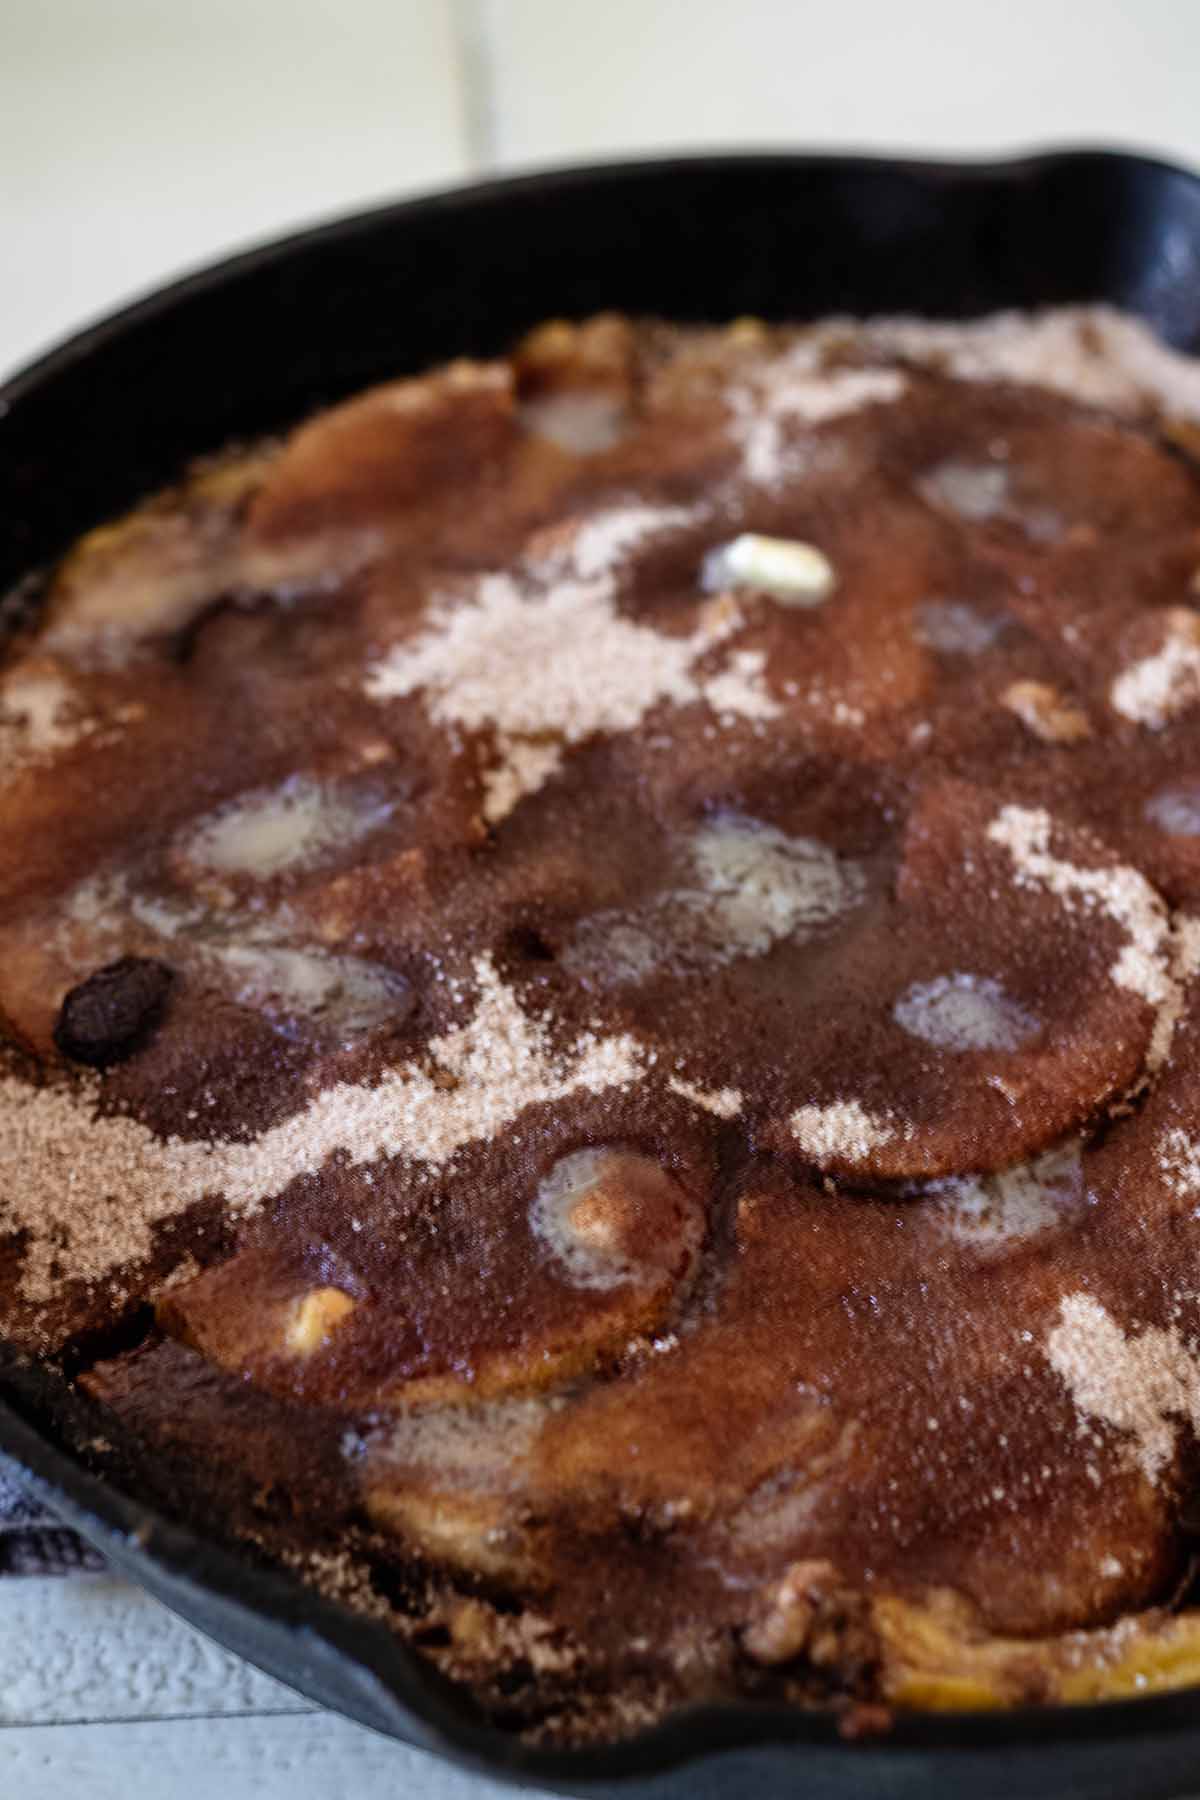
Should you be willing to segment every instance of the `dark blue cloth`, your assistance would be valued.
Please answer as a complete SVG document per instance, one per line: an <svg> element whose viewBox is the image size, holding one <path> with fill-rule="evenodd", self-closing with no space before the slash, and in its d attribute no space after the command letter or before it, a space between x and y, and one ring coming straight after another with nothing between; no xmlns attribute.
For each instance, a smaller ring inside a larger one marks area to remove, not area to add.
<svg viewBox="0 0 1200 1800"><path fill-rule="evenodd" d="M99 1570L103 1565L102 1559L72 1531L62 1525L6 1475L0 1472L0 1577L8 1575L70 1574Z"/></svg>

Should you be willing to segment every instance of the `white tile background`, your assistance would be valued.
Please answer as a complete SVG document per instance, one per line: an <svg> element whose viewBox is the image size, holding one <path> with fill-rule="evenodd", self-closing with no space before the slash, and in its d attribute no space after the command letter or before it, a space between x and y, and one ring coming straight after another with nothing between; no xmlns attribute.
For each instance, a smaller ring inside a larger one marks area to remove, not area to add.
<svg viewBox="0 0 1200 1800"><path fill-rule="evenodd" d="M494 147L505 163L693 143L823 145L974 152L1084 139L1145 145L1200 162L1200 7L1192 0L816 0L609 0L587 5L541 0L480 0L494 49Z"/></svg>
<svg viewBox="0 0 1200 1800"><path fill-rule="evenodd" d="M534 1789L500 1788L324 1712L199 1636L149 1597L109 1576L72 1578L13 1578L0 1583L0 1795L5 1800L214 1800L540 1800Z"/></svg>
<svg viewBox="0 0 1200 1800"><path fill-rule="evenodd" d="M1200 165L1200 0L907 0L798 0L204 0L0 0L0 372L110 305L174 272L299 222L486 170L676 146L762 143L977 152L1086 140L1142 145ZM5 1584L0 1593L0 1793L50 1800L72 1790L103 1800L146 1789L168 1800L332 1800L414 1795L426 1800L480 1800L500 1792L316 1712L209 1646L120 1582Z"/></svg>
<svg viewBox="0 0 1200 1800"><path fill-rule="evenodd" d="M76 324L173 272L298 222L483 170L686 145L776 143L976 152L1082 139L1142 145L1200 164L1200 3L1190 0L864 0L519 0L0 0L0 371L13 365Z"/></svg>
<svg viewBox="0 0 1200 1800"><path fill-rule="evenodd" d="M0 368L11 364L86 318L170 273L301 222L463 176L467 165L450 5L422 0L0 0Z"/></svg>

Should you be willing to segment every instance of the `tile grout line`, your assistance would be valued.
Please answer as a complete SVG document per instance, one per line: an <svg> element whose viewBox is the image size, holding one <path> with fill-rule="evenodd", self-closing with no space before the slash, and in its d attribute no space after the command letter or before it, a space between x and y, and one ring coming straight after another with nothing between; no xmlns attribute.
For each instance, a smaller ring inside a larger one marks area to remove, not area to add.
<svg viewBox="0 0 1200 1800"><path fill-rule="evenodd" d="M497 19L492 0L450 0L451 27L455 49L466 152L473 174L486 174L497 167L499 148L497 73Z"/></svg>
<svg viewBox="0 0 1200 1800"><path fill-rule="evenodd" d="M319 1717L326 1709L303 1704L293 1707L242 1709L233 1711L133 1714L109 1717L79 1716L57 1719L0 1719L0 1738L8 1731L38 1731L59 1728L83 1729L179 1723L242 1721L249 1719Z"/></svg>

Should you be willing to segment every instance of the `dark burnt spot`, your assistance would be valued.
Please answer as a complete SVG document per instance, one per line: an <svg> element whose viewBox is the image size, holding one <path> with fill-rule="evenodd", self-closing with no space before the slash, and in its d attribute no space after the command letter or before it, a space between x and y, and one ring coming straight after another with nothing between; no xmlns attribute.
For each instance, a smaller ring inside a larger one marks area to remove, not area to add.
<svg viewBox="0 0 1200 1800"><path fill-rule="evenodd" d="M100 969L66 994L54 1030L54 1041L60 1052L71 1060L102 1069L123 1061L149 1041L160 1023L174 979L173 970L153 958L125 957Z"/></svg>
<svg viewBox="0 0 1200 1800"><path fill-rule="evenodd" d="M509 935L509 947L512 955L524 961L545 962L555 961L555 950L542 934L534 927L527 925L517 925Z"/></svg>

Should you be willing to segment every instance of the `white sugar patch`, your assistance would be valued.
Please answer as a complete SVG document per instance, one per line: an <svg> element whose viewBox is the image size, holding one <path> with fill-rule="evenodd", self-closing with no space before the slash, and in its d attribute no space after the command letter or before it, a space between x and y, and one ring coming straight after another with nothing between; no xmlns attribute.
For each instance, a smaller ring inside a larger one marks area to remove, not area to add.
<svg viewBox="0 0 1200 1800"><path fill-rule="evenodd" d="M260 880L317 862L329 855L350 847L384 824L392 811L391 803L378 795L357 795L338 791L305 776L296 775L274 789L259 790L238 797L189 829L182 848L187 859L202 868L223 873L246 873Z"/></svg>
<svg viewBox="0 0 1200 1800"><path fill-rule="evenodd" d="M246 1143L162 1139L132 1118L96 1116L100 1083L36 1089L14 1078L0 1079L0 1137L8 1176L0 1185L0 1229L28 1234L20 1287L31 1301L49 1300L57 1286L56 1265L69 1277L96 1280L149 1253L156 1225L209 1195L222 1196L232 1216L249 1217L301 1176L315 1176L335 1153L360 1166L391 1156L439 1168L467 1143L494 1137L531 1105L555 1102L581 1090L596 1093L637 1082L643 1075L642 1054L632 1038L582 1034L561 1054L551 1048L546 1025L525 1015L486 957L474 964L479 996L468 1021L429 1043L426 1060L389 1071L373 1084L338 1083L315 1096L304 1109Z"/></svg>
<svg viewBox="0 0 1200 1800"><path fill-rule="evenodd" d="M963 380L1003 381L1049 388L1089 404L1128 413L1141 413L1149 403L1169 415L1200 419L1200 362L1162 343L1144 322L1105 306L1075 306L1038 312L1003 312L965 323L938 323L908 318L876 319L860 327L864 344L880 353L928 363Z"/></svg>
<svg viewBox="0 0 1200 1800"><path fill-rule="evenodd" d="M730 1120L738 1116L742 1108L743 1098L741 1091L731 1087L710 1090L699 1087L681 1077L670 1077L667 1083L668 1089L699 1108L725 1120Z"/></svg>
<svg viewBox="0 0 1200 1800"><path fill-rule="evenodd" d="M526 795L536 793L561 767L564 753L560 744L517 740L500 743L500 761L483 774L484 796L483 815L488 824L494 825L506 818Z"/></svg>
<svg viewBox="0 0 1200 1800"><path fill-rule="evenodd" d="M444 1163L462 1145L495 1135L530 1105L554 1102L580 1090L598 1092L639 1081L643 1072L639 1048L629 1036L602 1038L583 1032L566 1053L552 1053L546 1026L527 1017L486 956L474 963L479 990L476 1011L467 1023L430 1042L427 1053L442 1080L413 1065L384 1075L375 1087L340 1084L323 1092L301 1113L248 1146L230 1146L223 1153L222 1189L235 1204L259 1201L261 1171L287 1173L288 1181L303 1173L314 1173L336 1151L344 1151L356 1165L395 1155L434 1166Z"/></svg>
<svg viewBox="0 0 1200 1800"><path fill-rule="evenodd" d="M1165 1182L1169 1189L1181 1198L1200 1198L1200 1136L1190 1134L1181 1128L1175 1127L1163 1132L1158 1145L1158 1163Z"/></svg>
<svg viewBox="0 0 1200 1800"><path fill-rule="evenodd" d="M738 719L766 722L777 717L781 709L768 690L765 678L767 659L764 651L755 649L731 651L725 669L704 681L702 691L704 702L720 719L723 726L728 727Z"/></svg>
<svg viewBox="0 0 1200 1800"><path fill-rule="evenodd" d="M1200 699L1200 619L1183 608L1168 610L1164 642L1159 651L1134 663L1112 682L1109 703L1118 714L1150 730L1161 730L1174 718L1194 707Z"/></svg>
<svg viewBox="0 0 1200 1800"><path fill-rule="evenodd" d="M1004 629L1006 621L983 614L965 601L926 601L916 610L915 635L921 644L944 654L976 656L988 649L998 638Z"/></svg>
<svg viewBox="0 0 1200 1800"><path fill-rule="evenodd" d="M1052 1150L1030 1162L991 1174L949 1177L929 1184L921 1190L940 1226L960 1241L982 1249L997 1248L1033 1237L1077 1215L1086 1203L1079 1146L1075 1143Z"/></svg>
<svg viewBox="0 0 1200 1800"><path fill-rule="evenodd" d="M1200 837L1200 780L1163 790L1150 798L1145 805L1144 814L1148 821L1173 836Z"/></svg>
<svg viewBox="0 0 1200 1800"><path fill-rule="evenodd" d="M1125 932L1128 941L1109 972L1114 983L1136 994L1158 1008L1172 997L1172 980L1169 966L1170 932L1165 906L1140 872L1126 865L1095 869L1084 868L1055 857L1049 849L1053 821L1044 810L1008 805L988 827L988 839L1006 848L1014 861L1017 885L1040 887L1058 896L1071 911L1077 908L1103 912Z"/></svg>
<svg viewBox="0 0 1200 1800"><path fill-rule="evenodd" d="M1181 1421L1200 1431L1200 1372L1195 1347L1175 1328L1148 1328L1136 1335L1126 1334L1097 1299L1085 1293L1073 1293L1062 1299L1059 1322L1047 1339L1046 1352L1050 1364L1067 1385L1077 1410L1087 1419L1098 1419L1130 1437L1129 1455L1149 1481L1155 1481L1173 1458L1177 1432Z"/></svg>
<svg viewBox="0 0 1200 1800"><path fill-rule="evenodd" d="M687 850L695 883L663 892L634 912L598 914L583 923L562 961L578 977L616 986L644 978L659 968L677 974L765 953L779 941L803 942L860 902L866 888L861 870L814 839L789 837L775 828L738 814L718 816L696 833Z"/></svg>
<svg viewBox="0 0 1200 1800"><path fill-rule="evenodd" d="M737 609L710 610L687 636L668 636L618 614L612 574L560 581L546 589L530 588L508 574L485 575L464 600L435 602L428 629L415 640L399 644L367 672L366 692L379 702L423 691L430 716L439 724L476 730L490 728L501 738L501 772L496 777L493 816L499 816L514 791L530 792L531 768L512 774L512 746L533 741L547 771L554 766L546 751L547 739L575 745L594 735L634 730L654 706L706 704L724 718L766 721L781 710L765 689L761 655L745 651L707 678L694 667L742 627Z"/></svg>
<svg viewBox="0 0 1200 1800"><path fill-rule="evenodd" d="M901 397L908 385L904 376L895 370L822 369L822 347L818 340L806 340L757 367L750 378L731 388L726 396L731 415L730 432L741 451L741 475L751 484L769 488L777 486L804 464L805 453L789 444L791 427L816 426L873 405L890 403Z"/></svg>
<svg viewBox="0 0 1200 1800"><path fill-rule="evenodd" d="M34 1087L13 1077L0 1078L0 1230L26 1238L18 1289L35 1304L52 1299L62 1276L94 1281L151 1252L156 1224L195 1203L215 1186L216 1163L212 1146L158 1138L143 1126L123 1117L101 1117L96 1110L102 1091L100 1081L89 1077L75 1085Z"/></svg>
<svg viewBox="0 0 1200 1800"><path fill-rule="evenodd" d="M1008 996L997 981L963 971L912 986L896 1003L892 1016L906 1032L938 1048L958 1052L995 1050L1014 1051L1031 1041L1042 1029L1040 1021Z"/></svg>
<svg viewBox="0 0 1200 1800"><path fill-rule="evenodd" d="M584 515L576 521L567 520L553 532L545 552L528 557L529 571L544 580L570 579L587 582L618 571L636 549L690 525L696 516L693 511L679 507L665 507L633 502Z"/></svg>
<svg viewBox="0 0 1200 1800"><path fill-rule="evenodd" d="M636 548L695 522L691 509L628 504L565 521L532 539L520 571L485 575L460 597L434 596L424 633L395 647L369 670L364 688L377 701L422 692L431 718L447 727L491 728L496 744L495 763L484 775L484 817L497 824L527 795L536 792L561 764L564 748L599 734L634 730L654 706L705 704L728 727L743 719L760 726L781 712L765 682L766 655L760 650L729 650L722 666L703 676L695 666L738 634L745 621L731 599L708 605L689 634L670 636L621 615L616 604L620 571Z"/></svg>
<svg viewBox="0 0 1200 1800"><path fill-rule="evenodd" d="M897 1127L891 1116L870 1114L856 1099L823 1105L806 1105L793 1112L790 1119L792 1135L805 1153L820 1167L831 1163L856 1164L866 1162L874 1151L893 1141L897 1134Z"/></svg>

